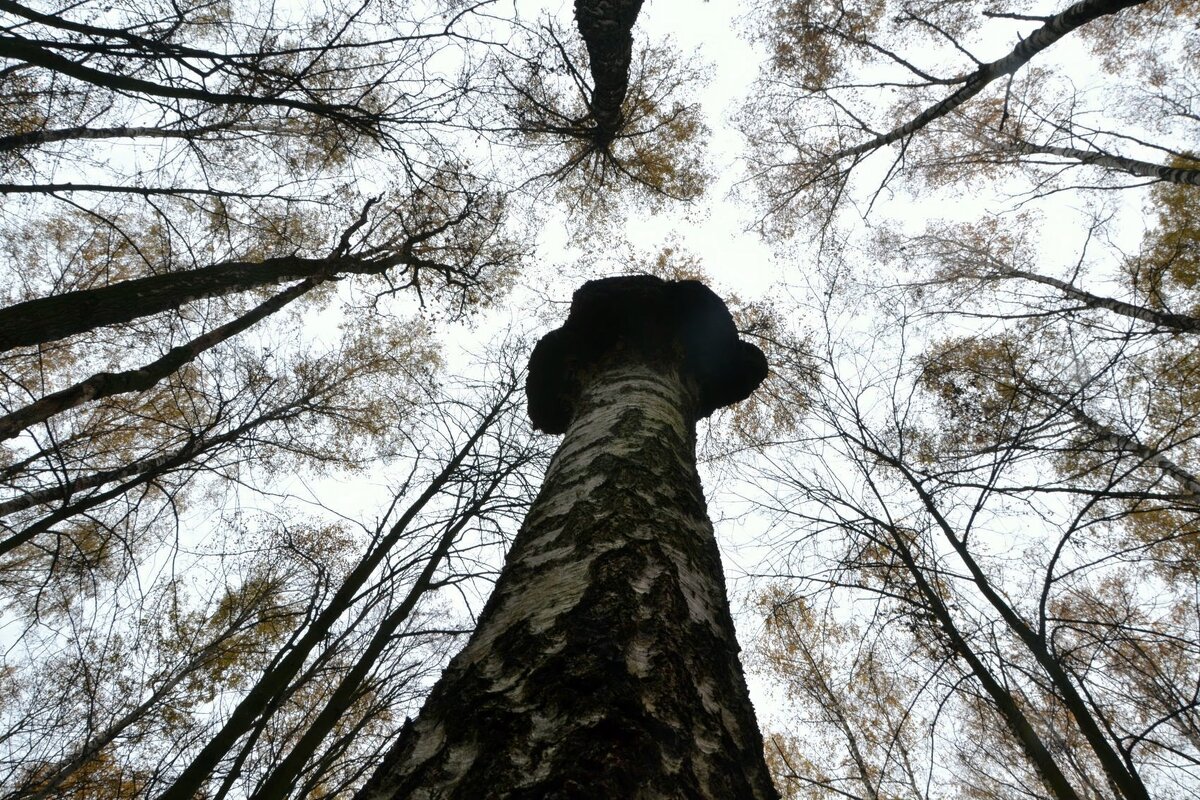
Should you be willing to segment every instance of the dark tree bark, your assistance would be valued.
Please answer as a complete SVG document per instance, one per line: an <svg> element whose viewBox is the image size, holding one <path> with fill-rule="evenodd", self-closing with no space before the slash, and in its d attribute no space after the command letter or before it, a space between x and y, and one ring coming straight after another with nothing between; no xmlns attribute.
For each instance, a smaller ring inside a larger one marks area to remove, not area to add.
<svg viewBox="0 0 1200 800"><path fill-rule="evenodd" d="M225 262L198 269L137 278L97 288L73 291L37 298L0 309L0 351L53 341L104 326L124 323L182 306L200 299L226 295L297 279L322 280L348 274L381 274L398 265L410 265L415 259L397 255L375 258L347 255L336 255L326 258L307 258L296 256L269 258L259 262Z"/></svg>
<svg viewBox="0 0 1200 800"><path fill-rule="evenodd" d="M284 290L236 318L181 345L175 347L159 358L138 368L119 372L100 372L65 389L47 395L0 418L0 441L14 437L22 431L55 415L88 402L123 393L146 391L210 348L233 337L284 307L320 284L320 279L310 278Z"/></svg>
<svg viewBox="0 0 1200 800"><path fill-rule="evenodd" d="M157 800L190 800L205 794L204 787L210 776L244 736L269 714L276 701L287 693L313 653L331 633L338 621L353 605L376 571L404 538L413 534L411 528L440 493L457 483L473 480L473 476L463 476L462 471L475 457L479 443L492 433L496 423L511 405L516 386L506 386L490 407L482 413L475 428L391 527L371 544L370 548L350 571L307 628L297 635L293 645L261 673L221 726L168 788L159 795ZM446 553L435 547L428 560L440 560Z"/></svg>
<svg viewBox="0 0 1200 800"><path fill-rule="evenodd" d="M587 49L593 85L589 108L595 127L592 135L599 150L605 150L619 132L622 122L622 107L628 90L629 72L632 56L632 30L644 0L575 0L574 6L576 23Z"/></svg>
<svg viewBox="0 0 1200 800"><path fill-rule="evenodd" d="M477 278L462 266L441 263L420 256L416 250L424 243L466 221L475 203L469 200L455 217L412 235L394 249L363 255L349 252L349 237L366 222L366 216L376 201L367 202L360 219L346 230L337 250L325 257L309 258L296 255L267 258L257 261L226 261L200 268L130 279L103 286L46 296L0 308L0 352L18 347L46 343L105 326L125 323L175 308L200 299L223 296L300 279L308 289L324 281L347 275L382 275L400 266L405 267L404 287L413 286L420 292L422 272L437 274L446 284L468 285ZM292 299L291 291L301 291L298 286L277 296Z"/></svg>
<svg viewBox="0 0 1200 800"><path fill-rule="evenodd" d="M717 549L695 465L695 422L716 408L745 398L767 374L765 360L756 347L739 341L724 303L700 284L639 276L590 282L576 293L568 323L544 337L532 355L528 384L530 419L542 430L566 433L473 636L435 686L418 720L407 726L359 798L413 798L775 798L739 660Z"/></svg>
<svg viewBox="0 0 1200 800"><path fill-rule="evenodd" d="M934 497L924 485L920 477L909 470L903 462L880 450L872 450L875 455L898 470L921 499L923 504L964 564L980 594L990 603L1001 619L1025 646L1052 682L1058 699L1076 721L1079 729L1105 772L1111 787L1120 797L1132 800L1149 800L1150 795L1137 771L1127 759L1128 753L1117 752L1104 729L1104 721L1096 715L1068 670L1056 655L1044 634L1025 621L994 586L969 549L967 543L942 513ZM1063 776L1047 772L1043 765L1046 753L1040 754L1031 747L1026 735L1014 721L1004 703L998 701L997 706L1005 715L1027 752L1057 796L1064 797L1058 781ZM910 573L916 577L917 571L910 567Z"/></svg>

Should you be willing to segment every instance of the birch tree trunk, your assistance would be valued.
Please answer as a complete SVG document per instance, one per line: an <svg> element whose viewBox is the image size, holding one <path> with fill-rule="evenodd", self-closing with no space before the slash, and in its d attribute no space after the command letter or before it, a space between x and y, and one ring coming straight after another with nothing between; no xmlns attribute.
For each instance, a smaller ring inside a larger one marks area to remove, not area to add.
<svg viewBox="0 0 1200 800"><path fill-rule="evenodd" d="M718 552L694 460L696 418L749 393L766 373L760 351L738 340L723 303L695 282L668 283L641 276L590 282L576 294L569 323L540 342L531 363L530 408L535 425L558 433L560 417L546 412L538 397L565 402L566 433L472 637L435 686L418 720L408 724L360 798L384 798L711 798L777 798L763 760L762 742L741 670ZM722 373L707 360L714 354L736 363Z"/></svg>

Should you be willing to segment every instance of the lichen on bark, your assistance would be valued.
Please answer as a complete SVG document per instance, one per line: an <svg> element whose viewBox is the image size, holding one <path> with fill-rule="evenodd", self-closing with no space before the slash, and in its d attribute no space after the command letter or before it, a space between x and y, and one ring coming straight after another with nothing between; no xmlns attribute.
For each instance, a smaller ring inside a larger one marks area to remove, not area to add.
<svg viewBox="0 0 1200 800"><path fill-rule="evenodd" d="M367 798L776 798L763 760L761 740L743 679L717 548L695 464L695 421L711 401L711 389L690 365L684 332L693 318L679 301L678 285L638 278L586 284L572 305L608 325L607 344L584 352L559 352L560 379L573 388L553 394L567 404L570 421L540 493L515 540L493 594L481 614L477 630L433 690L417 722L408 725L360 797ZM652 319L626 312L659 311ZM712 317L708 298L697 306Z"/></svg>

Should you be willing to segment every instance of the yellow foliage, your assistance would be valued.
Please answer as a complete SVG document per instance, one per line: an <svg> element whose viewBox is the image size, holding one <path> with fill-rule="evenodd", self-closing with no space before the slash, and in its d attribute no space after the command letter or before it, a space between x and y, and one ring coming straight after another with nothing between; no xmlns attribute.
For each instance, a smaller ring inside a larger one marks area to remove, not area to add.
<svg viewBox="0 0 1200 800"><path fill-rule="evenodd" d="M52 796L61 800L120 800L144 797L144 790L155 776L152 770L138 768L120 761L108 750L104 750L88 759L83 765L54 787ZM33 793L46 783L49 767L32 767L19 782L24 790Z"/></svg>
<svg viewBox="0 0 1200 800"><path fill-rule="evenodd" d="M956 451L989 447L1009 435L1024 410L1027 399L1018 389L1023 379L1022 350L1016 336L1000 335L986 338L969 337L944 340L931 346L921 358L919 385L936 399L944 415L936 440L940 446Z"/></svg>
<svg viewBox="0 0 1200 800"><path fill-rule="evenodd" d="M553 180L556 199L568 204L581 218L604 219L614 213L626 189L636 201L654 208L669 200L691 200L702 194L709 175L704 159L704 140L709 129L703 124L699 105L681 99L694 85L705 79L705 72L669 46L639 43L630 66L628 88L621 110L619 128L610 140L598 141L590 114L578 87L567 77L572 71L565 66L552 68L539 63L512 80L517 98L509 107L514 127L543 161L546 146L563 149L565 156L550 170L539 167L540 177ZM566 55L573 65L587 63L581 40Z"/></svg>
<svg viewBox="0 0 1200 800"><path fill-rule="evenodd" d="M867 0L857 3L831 4L810 0L793 0L785 3L774 4L771 20L762 37L771 45L771 66L777 71L786 75L797 75L805 87L821 87L842 76L853 52L850 41L868 39L876 33L881 23L886 19L886 0Z"/></svg>
<svg viewBox="0 0 1200 800"><path fill-rule="evenodd" d="M805 745L795 737L782 733L769 733L765 735L764 750L767 766L777 789L783 800L823 800L827 795L817 783L828 779L820 771L818 765L805 756Z"/></svg>
<svg viewBox="0 0 1200 800"><path fill-rule="evenodd" d="M818 614L808 602L777 585L761 592L756 603L764 615L764 630L753 651L769 675L783 687L798 718L795 726L766 735L765 752L775 783L785 798L825 798L833 787L849 788L852 796L877 796L881 798L912 798L906 777L925 722L912 704L920 684L896 667L906 656L889 651L898 643L874 633L869 637L848 621L839 621L827 610ZM884 786L895 786L894 794Z"/></svg>
<svg viewBox="0 0 1200 800"><path fill-rule="evenodd" d="M728 410L727 415L732 432L741 443L755 444L778 440L797 431L808 404L808 395L815 386L817 373L810 340L794 332L788 322L788 315L769 299L746 301L733 292L715 288L728 307L740 336L763 350L768 362L768 376L751 395ZM712 287L713 282L707 273L701 257L674 244L667 244L650 258L640 262L639 269L668 281L696 280Z"/></svg>
<svg viewBox="0 0 1200 800"><path fill-rule="evenodd" d="M1200 53L1200 37L1194 36L1195 20L1200 18L1200 0L1151 0L1144 5L1123 14L1103 17L1083 27L1081 32L1107 72L1118 74L1133 71L1143 77L1150 86L1162 86L1168 76L1179 72L1178 63L1172 63L1172 58L1180 56L1186 61L1193 61ZM1163 45L1173 39L1180 42L1183 52Z"/></svg>

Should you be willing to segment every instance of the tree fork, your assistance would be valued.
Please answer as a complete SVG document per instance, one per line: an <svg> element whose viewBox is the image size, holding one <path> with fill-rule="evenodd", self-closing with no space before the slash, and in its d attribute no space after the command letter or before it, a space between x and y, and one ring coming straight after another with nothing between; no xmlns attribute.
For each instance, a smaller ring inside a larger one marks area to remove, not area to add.
<svg viewBox="0 0 1200 800"><path fill-rule="evenodd" d="M756 346L740 341L725 304L701 283L634 276L587 282L575 295L566 324L542 338L532 354L527 385L530 418L537 429L565 435L474 633L433 689L418 719L406 727L358 798L369 800L412 798L711 798L756 800L777 797L765 765L761 739L741 669L717 548L695 464L695 422L715 409L745 399L766 375L766 360Z"/></svg>

